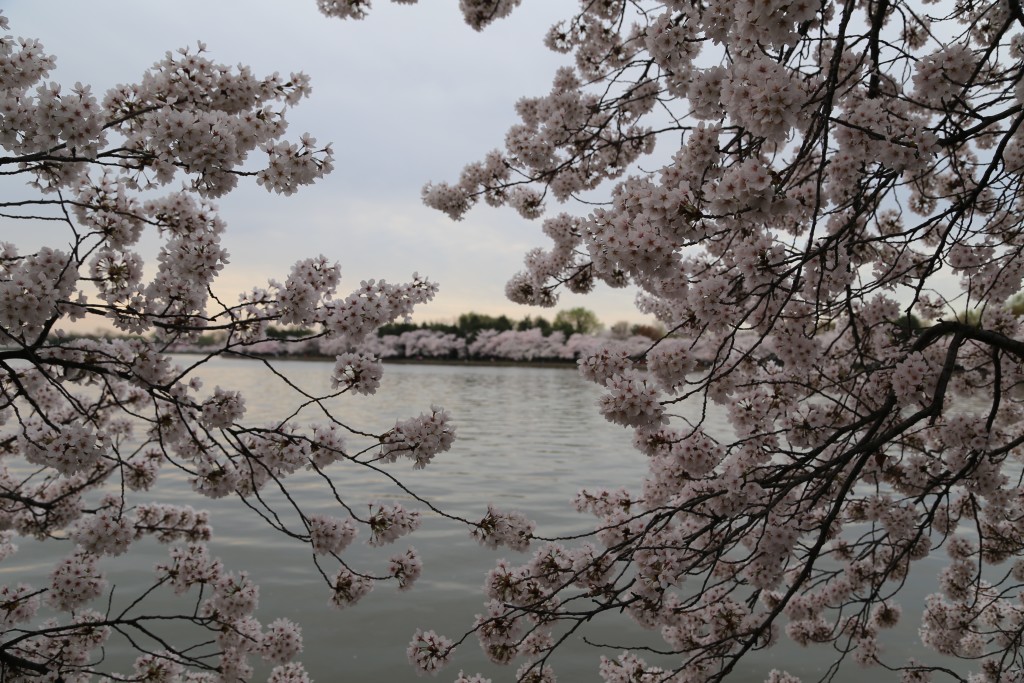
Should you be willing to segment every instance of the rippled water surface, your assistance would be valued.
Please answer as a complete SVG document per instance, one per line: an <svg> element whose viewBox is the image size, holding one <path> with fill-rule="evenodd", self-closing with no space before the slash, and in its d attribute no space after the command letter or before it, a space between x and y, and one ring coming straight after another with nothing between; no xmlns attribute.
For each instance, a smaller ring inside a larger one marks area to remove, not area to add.
<svg viewBox="0 0 1024 683"><path fill-rule="evenodd" d="M582 380L572 368L423 365L387 365L382 387L374 397L341 397L328 406L349 427L378 433L437 404L448 409L458 429L453 450L437 457L425 470L414 471L406 460L385 469L446 512L478 520L490 502L502 510L521 509L537 522L541 536L565 535L590 531L593 518L575 513L568 502L581 486L638 487L644 468L644 457L631 448L631 432L605 422L594 408L599 388ZM385 559L411 542L424 559L424 575L411 592L400 593L388 583L343 612L327 606L327 589L305 547L271 530L265 522L238 501L204 501L188 500L213 512L215 538L212 548L230 570L246 569L262 589L258 617L265 623L283 615L301 623L306 647L302 659L313 679L321 683L419 680L405 659L405 649L415 628L434 629L456 639L482 610L482 577L500 556L520 563L529 556L480 548L462 526L427 513L421 530L398 545L376 550L358 542L346 553L346 561L361 569L379 572ZM271 423L293 412L298 402L295 392L255 361L217 359L196 370L209 391L216 385L241 390L248 400L248 421ZM822 648L780 647L752 659L732 680L760 682L771 668L781 668L815 681L835 655ZM166 547L147 540L124 557L104 561L115 590L115 606L152 583L152 565L166 557ZM386 479L356 468L331 469L341 496L356 510L375 500L408 501L409 497ZM565 646L552 662L560 681L596 680L599 656L617 656L616 648L590 646L578 641ZM3 583L49 571L53 557L68 548L22 541L22 552L3 564ZM285 361L277 366L296 386L314 394L328 392L331 363ZM460 669L484 672L498 681L513 680L515 667L504 669L489 665L472 636L462 645L453 665L438 680L452 680ZM622 616L588 627L585 634L595 643L659 642ZM323 481L304 474L292 480L290 492L306 509L342 514L324 493ZM907 627L883 638L889 652L929 657L917 642L916 629L909 619ZM186 482L171 473L157 487L162 500L179 503L189 495ZM901 602L906 613L914 614L933 585L930 579L911 584ZM179 606L169 594L156 593L153 610ZM311 405L298 414L299 421L323 422L323 416ZM849 673L836 680L861 681L865 672L849 661ZM724 416L710 412L711 428L724 429ZM127 655L114 646L107 654L115 662ZM895 680L896 676L882 671L880 680Z"/></svg>

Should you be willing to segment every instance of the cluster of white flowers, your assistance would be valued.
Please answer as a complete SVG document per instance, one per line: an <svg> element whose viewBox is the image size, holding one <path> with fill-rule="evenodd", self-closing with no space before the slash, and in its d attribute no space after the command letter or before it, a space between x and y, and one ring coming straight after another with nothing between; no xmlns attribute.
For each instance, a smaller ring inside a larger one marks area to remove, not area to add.
<svg viewBox="0 0 1024 683"><path fill-rule="evenodd" d="M202 406L202 420L211 429L228 428L243 417L245 410L245 401L240 392L232 390L225 390L216 386L213 396L206 400Z"/></svg>
<svg viewBox="0 0 1024 683"><path fill-rule="evenodd" d="M774 142L784 142L791 128L799 123L802 103L806 101L807 90L812 89L814 84L806 89L798 76L791 73L787 68L763 55L758 55L750 59L737 60L728 76L722 80L720 94L722 105L729 116L752 134Z"/></svg>
<svg viewBox="0 0 1024 683"><path fill-rule="evenodd" d="M219 580L223 573L223 565L218 559L211 558L205 545L197 544L187 544L189 545L172 547L169 552L169 562L165 564L158 564L156 568L158 575L165 576L169 579L175 592L179 594L185 593L194 585L213 585Z"/></svg>
<svg viewBox="0 0 1024 683"><path fill-rule="evenodd" d="M977 64L973 50L962 44L954 44L926 56L919 60L913 76L914 94L917 99L931 106L941 106L946 102L955 101L971 80Z"/></svg>
<svg viewBox="0 0 1024 683"><path fill-rule="evenodd" d="M323 467L343 457L345 449L345 436L335 423L328 425L317 425L313 427L313 443L310 448L310 466Z"/></svg>
<svg viewBox="0 0 1024 683"><path fill-rule="evenodd" d="M713 188L712 201L710 207L715 214L732 214L751 211L765 213L770 210L775 193L772 183L773 171L758 159L753 158L732 166L723 172L720 182Z"/></svg>
<svg viewBox="0 0 1024 683"><path fill-rule="evenodd" d="M308 78L302 74L291 74L287 80L277 76L257 78L245 66L235 70L213 62L205 56L205 47L201 44L195 49L184 49L165 55L138 85L124 86L109 92L102 105L111 119L118 121L117 130L125 137L127 150L146 153L160 183L168 182L177 166L195 175L194 187L208 196L219 196L235 187L236 177L232 171L253 151L261 147L271 156L268 167L259 177L271 190L286 191L298 183L309 183L330 170L331 148L313 149L314 141L305 135L300 145L276 142L286 127L283 111L275 109L273 103L293 105L310 93Z"/></svg>
<svg viewBox="0 0 1024 683"><path fill-rule="evenodd" d="M444 212L455 220L459 220L471 207L471 203L469 193L460 187L454 187L446 183L430 183L424 186L421 195L423 200L426 205Z"/></svg>
<svg viewBox="0 0 1024 683"><path fill-rule="evenodd" d="M80 609L63 624L52 618L44 620L39 628L39 632L21 640L12 647L13 654L20 659L29 662L45 662L49 664L58 663L70 672L79 672L90 664L91 654L105 646L112 632L111 628L103 624L105 620L104 615L90 609ZM39 677L39 672L20 670L13 676L14 680L28 680Z"/></svg>
<svg viewBox="0 0 1024 683"><path fill-rule="evenodd" d="M678 250L693 234L691 224L695 214L685 187L668 188L656 185L645 179L631 179L617 187L612 210L595 210L585 224L584 238L596 275L609 284L615 286L622 273L636 276L657 275L678 270L681 264Z"/></svg>
<svg viewBox="0 0 1024 683"><path fill-rule="evenodd" d="M447 412L439 406L432 406L430 415L422 414L418 417L403 421L398 421L393 429L384 436L382 447L382 457L385 461L394 462L400 455L413 459L415 468L423 468L439 453L449 450L455 439L455 427L450 424Z"/></svg>
<svg viewBox="0 0 1024 683"><path fill-rule="evenodd" d="M622 654L615 660L611 660L605 657L601 657L599 669L599 673L604 683L646 683L665 679L665 671L660 668L650 666L634 654L627 652Z"/></svg>
<svg viewBox="0 0 1024 683"><path fill-rule="evenodd" d="M268 428L261 433L247 434L240 442L240 449L243 455L238 461L221 463L220 467L234 471L234 476L227 477L240 493L246 494L262 490L270 481L287 476L308 465L310 461L311 445L308 439L292 435L292 431L288 426L282 425L275 428ZM215 478L219 476L215 468L207 476L207 480L212 473Z"/></svg>
<svg viewBox="0 0 1024 683"><path fill-rule="evenodd" d="M269 157L268 167L257 174L257 182L268 189L284 195L294 194L302 185L310 184L322 178L333 170L333 157L330 145L317 150L316 140L308 135L303 135L299 144L284 142L266 142L262 148Z"/></svg>
<svg viewBox="0 0 1024 683"><path fill-rule="evenodd" d="M649 371L664 391L672 392L684 385L689 374L697 370L698 362L691 350L692 344L682 340L666 339L647 354L647 363Z"/></svg>
<svg viewBox="0 0 1024 683"><path fill-rule="evenodd" d="M143 264L138 254L128 251L118 252L111 249L100 249L90 263L90 275L97 284L100 294L108 304L114 305L127 302L137 294L143 273Z"/></svg>
<svg viewBox="0 0 1024 683"><path fill-rule="evenodd" d="M930 398L929 389L934 385L935 369L924 355L919 352L914 352L899 362L893 370L891 378L892 390L900 405L914 405L919 397Z"/></svg>
<svg viewBox="0 0 1024 683"><path fill-rule="evenodd" d="M296 657L303 649L301 629L298 625L287 619L281 618L270 623L260 639L259 650L265 660L279 664L286 664Z"/></svg>
<svg viewBox="0 0 1024 683"><path fill-rule="evenodd" d="M297 662L290 662L290 663L274 667L271 671L270 675L267 679L268 683L312 683L312 679L310 679L302 664Z"/></svg>
<svg viewBox="0 0 1024 683"><path fill-rule="evenodd" d="M57 564L50 576L49 591L46 596L48 604L58 610L70 611L100 596L105 588L107 583L97 566L98 556L79 548Z"/></svg>
<svg viewBox="0 0 1024 683"><path fill-rule="evenodd" d="M432 631L424 632L418 628L407 650L408 658L418 672L436 675L440 669L448 663L454 651L455 645L453 641Z"/></svg>
<svg viewBox="0 0 1024 683"><path fill-rule="evenodd" d="M39 335L48 321L61 315L60 304L69 300L75 290L77 282L77 273L68 254L46 247L31 255L20 256L13 244L0 243L0 325L13 339L31 342Z"/></svg>
<svg viewBox="0 0 1024 683"><path fill-rule="evenodd" d="M344 19L363 19L370 8L371 4L370 0L317 0L317 5L320 11L326 16ZM414 4L419 0L392 0L392 2L400 4Z"/></svg>
<svg viewBox="0 0 1024 683"><path fill-rule="evenodd" d="M59 431L55 431L52 426L39 421L31 420L23 425L20 439L22 451L29 462L50 467L65 475L70 475L91 470L98 465L104 454L104 437L88 426L81 424L64 425Z"/></svg>
<svg viewBox="0 0 1024 683"><path fill-rule="evenodd" d="M279 310L282 324L307 325L316 322L319 310L326 304L325 298L334 292L340 281L340 267L336 264L330 264L323 255L316 258L304 259L293 265L292 270L283 286L271 280L270 287L277 291Z"/></svg>
<svg viewBox="0 0 1024 683"><path fill-rule="evenodd" d="M209 540L212 534L208 511L197 511L189 505L183 506L151 503L138 506L135 512L135 538L140 537L145 534L152 534L161 542L168 543L179 540L186 540L192 543L197 543Z"/></svg>
<svg viewBox="0 0 1024 683"><path fill-rule="evenodd" d="M309 535L314 552L318 554L341 553L356 537L358 530L350 520L343 520L324 515L309 515Z"/></svg>
<svg viewBox="0 0 1024 683"><path fill-rule="evenodd" d="M370 7L370 0L317 0L318 9L327 16L345 19L361 19L365 17L367 12Z"/></svg>
<svg viewBox="0 0 1024 683"><path fill-rule="evenodd" d="M420 512L406 510L402 505L396 503L395 505L377 504L371 504L368 522L372 537L366 542L372 546L381 546L392 543L401 537L410 533L419 527L421 521Z"/></svg>
<svg viewBox="0 0 1024 683"><path fill-rule="evenodd" d="M39 593L28 584L20 583L14 587L7 585L0 586L0 610L2 610L2 618L0 622L6 628L29 621L36 615L41 604Z"/></svg>
<svg viewBox="0 0 1024 683"><path fill-rule="evenodd" d="M503 603L493 600L487 604L488 613L476 616L474 627L477 631L480 643L489 660L498 664L507 664L514 659L519 652L518 642L522 638L523 620L517 617L504 614L505 609Z"/></svg>
<svg viewBox="0 0 1024 683"><path fill-rule="evenodd" d="M7 61L9 69L14 61L20 61L29 68L20 71L11 82L3 81L1 105L5 121L4 130L8 133L4 137L4 146L19 154L43 153L58 150L67 158L92 158L105 143L103 112L90 88L78 83L66 93L58 83L41 84L32 94L27 87L32 81L29 77L40 80L52 66L53 60L37 52L38 44L24 44L16 59ZM9 53L12 41L4 39L3 51ZM28 65L28 59L36 58L36 64Z"/></svg>
<svg viewBox="0 0 1024 683"><path fill-rule="evenodd" d="M134 674L141 680L152 681L156 683L170 683L178 679L183 671L183 667L172 658L168 652L159 654L146 654L137 658L133 665Z"/></svg>
<svg viewBox="0 0 1024 683"><path fill-rule="evenodd" d="M40 42L33 39L16 39L5 35L0 40L0 80L4 85L4 90L24 88L46 76L56 63L53 57L44 53ZM9 30L9 19L0 15L0 29ZM4 127L5 133L10 134L18 129ZM2 141L5 147L12 143L5 137Z"/></svg>
<svg viewBox="0 0 1024 683"><path fill-rule="evenodd" d="M404 553L392 556L389 562L388 571L389 575L396 579L400 591L409 590L420 576L422 572L422 562L418 554L414 548L410 547Z"/></svg>
<svg viewBox="0 0 1024 683"><path fill-rule="evenodd" d="M620 376L633 369L634 365L627 351L603 348L597 353L580 358L577 363L579 372L582 377L598 384L603 384L616 375Z"/></svg>
<svg viewBox="0 0 1024 683"><path fill-rule="evenodd" d="M331 379L332 388L344 387L359 394L368 395L374 394L379 386L383 373L383 368L379 359L364 352L342 354L337 356Z"/></svg>
<svg viewBox="0 0 1024 683"><path fill-rule="evenodd" d="M460 8L468 25L479 31L492 22L508 15L520 4L522 0L460 0ZM404 0L395 0L400 2Z"/></svg>
<svg viewBox="0 0 1024 683"><path fill-rule="evenodd" d="M556 683L557 678L552 667L548 665L535 662L527 662L520 666L516 672L516 680L525 683Z"/></svg>
<svg viewBox="0 0 1024 683"><path fill-rule="evenodd" d="M628 370L621 374L614 375L605 381L605 386L608 391L600 397L598 405L600 412L610 421L624 426L648 428L656 428L666 422L664 406L658 400L659 393L651 380L636 370Z"/></svg>
<svg viewBox="0 0 1024 683"><path fill-rule="evenodd" d="M535 528L535 523L530 520L522 513L517 511L509 512L501 512L495 509L492 505L488 505L487 514L475 525L470 534L481 544L491 548L502 546L521 551L528 548Z"/></svg>
<svg viewBox="0 0 1024 683"><path fill-rule="evenodd" d="M481 674L466 675L461 669L454 683L492 683L492 679L485 677Z"/></svg>
<svg viewBox="0 0 1024 683"><path fill-rule="evenodd" d="M251 616L258 605L259 595L259 587L250 581L247 573L243 571L237 575L232 572L224 574L211 583L215 594L204 603L204 607L210 614L215 615L220 619L230 621L235 621Z"/></svg>
<svg viewBox="0 0 1024 683"><path fill-rule="evenodd" d="M108 250L115 253L120 252L137 243L142 234L143 226L138 200L129 191L128 183L111 173L105 173L97 180L87 176L80 185L73 210L80 224L102 233Z"/></svg>
<svg viewBox="0 0 1024 683"><path fill-rule="evenodd" d="M373 589L373 579L355 573L343 565L331 581L331 594L328 602L338 609L342 609L355 604Z"/></svg>
<svg viewBox="0 0 1024 683"><path fill-rule="evenodd" d="M414 306L430 301L438 290L436 285L414 274L412 283L392 286L384 281L362 281L358 289L343 300L325 308L322 321L329 333L335 335L353 345L357 345L379 327L394 320L407 318L412 312Z"/></svg>
<svg viewBox="0 0 1024 683"><path fill-rule="evenodd" d="M103 509L91 516L83 518L76 526L71 534L71 539L85 551L96 556L105 555L117 556L126 552L135 535L135 530L130 519L119 510L111 506Z"/></svg>
<svg viewBox="0 0 1024 683"><path fill-rule="evenodd" d="M676 96L686 96L686 86L690 79L694 58L698 56L701 50L702 41L690 31L688 22L678 20L678 15L669 9L657 17L646 28L644 44L650 55L665 73L665 79L669 92ZM685 7L681 10L687 16Z"/></svg>

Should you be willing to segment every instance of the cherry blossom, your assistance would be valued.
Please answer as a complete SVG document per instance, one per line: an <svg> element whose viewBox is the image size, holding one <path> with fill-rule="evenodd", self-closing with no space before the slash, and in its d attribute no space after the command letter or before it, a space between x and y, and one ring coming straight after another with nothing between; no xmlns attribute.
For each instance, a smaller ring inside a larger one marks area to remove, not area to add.
<svg viewBox="0 0 1024 683"><path fill-rule="evenodd" d="M525 550L529 545L531 536L535 526L522 512L500 512L489 504L486 516L479 521L472 531L472 536L478 540L482 545L493 548L501 546L506 546L515 550Z"/></svg>
<svg viewBox="0 0 1024 683"><path fill-rule="evenodd" d="M60 562L55 568L50 578L50 591L47 595L48 602L57 609L68 611L97 598L106 586L106 582L97 566L98 556L77 548L73 553Z"/></svg>
<svg viewBox="0 0 1024 683"><path fill-rule="evenodd" d="M331 582L331 592L329 600L330 604L340 609L353 605L359 601L373 589L373 581L367 577L355 574L345 567L341 567Z"/></svg>
<svg viewBox="0 0 1024 683"><path fill-rule="evenodd" d="M380 546L389 544L417 529L421 522L420 512L406 510L401 504L397 503L393 505L381 504L371 504L368 524L372 534L367 543L373 546Z"/></svg>
<svg viewBox="0 0 1024 683"><path fill-rule="evenodd" d="M422 562L414 548L409 547L406 552L392 557L389 563L388 573L398 581L399 590L404 591L411 589L415 581L420 577L422 570Z"/></svg>
<svg viewBox="0 0 1024 683"><path fill-rule="evenodd" d="M311 542L314 552L319 554L336 553L341 553L352 541L356 537L358 530L351 520L335 518L323 515L311 515L309 519L309 530Z"/></svg>
<svg viewBox="0 0 1024 683"><path fill-rule="evenodd" d="M269 625L266 632L262 635L259 646L261 654L266 660L285 665L303 650L301 630L296 624L286 619L277 619Z"/></svg>
<svg viewBox="0 0 1024 683"><path fill-rule="evenodd" d="M435 675L451 658L454 648L454 642L447 638L437 634L433 631L425 631L417 630L407 650L407 654L410 661L418 671Z"/></svg>
<svg viewBox="0 0 1024 683"><path fill-rule="evenodd" d="M447 451L455 440L455 428L449 424L449 415L439 406L431 406L431 415L422 414L418 417L396 423L394 429L384 436L382 457L388 461L394 462L400 455L413 459L415 468L424 468L436 454Z"/></svg>

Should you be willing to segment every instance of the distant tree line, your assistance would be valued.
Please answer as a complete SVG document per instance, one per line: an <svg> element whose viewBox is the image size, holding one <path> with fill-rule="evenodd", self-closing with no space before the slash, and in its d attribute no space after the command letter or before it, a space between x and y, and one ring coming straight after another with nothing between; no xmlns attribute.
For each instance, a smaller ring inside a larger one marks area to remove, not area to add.
<svg viewBox="0 0 1024 683"><path fill-rule="evenodd" d="M490 330L495 332L539 330L545 338L556 332L560 332L567 338L574 334L595 335L606 329L594 312L582 307L558 311L552 320L539 316L526 316L520 319L514 319L505 315L495 316L473 312L464 313L453 323L434 322L412 323L395 322L381 326L377 332L378 337L398 336L411 331L424 330L453 335L470 343L475 342L481 332ZM632 324L623 320L610 326L606 332L610 338L621 340L634 336L641 336L656 340L666 333L660 324ZM284 342L309 338L315 335L313 330L299 326L271 326L266 329L266 338ZM91 333L63 332L62 337L67 341L76 339L143 338L142 336L99 332ZM223 335L209 332L194 339L193 345L201 347L211 346L221 342Z"/></svg>
<svg viewBox="0 0 1024 683"><path fill-rule="evenodd" d="M455 323L424 322L419 324L411 323L391 323L378 329L378 336L391 336L422 329L454 335L470 342L474 341L480 333L486 330L493 330L499 332L539 329L544 337L550 336L554 332L562 332L567 337L573 334L594 334L603 330L603 325L593 312L584 308L574 308L558 312L552 322L541 316L532 317L528 315L521 319L515 320L505 315L495 316L473 312L461 314ZM647 326L633 326L638 328Z"/></svg>

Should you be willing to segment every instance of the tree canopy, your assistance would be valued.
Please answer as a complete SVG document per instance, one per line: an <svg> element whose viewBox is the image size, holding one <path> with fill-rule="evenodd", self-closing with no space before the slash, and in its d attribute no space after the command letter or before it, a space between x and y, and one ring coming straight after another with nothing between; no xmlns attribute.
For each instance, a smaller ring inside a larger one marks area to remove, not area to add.
<svg viewBox="0 0 1024 683"><path fill-rule="evenodd" d="M593 334L601 330L603 326L594 312L582 307L577 307L570 309L562 310L557 313L553 322L553 328L564 328L568 333Z"/></svg>
<svg viewBox="0 0 1024 683"><path fill-rule="evenodd" d="M183 472L196 499L236 497L313 558L331 604L347 608L384 580L407 590L424 570L412 547L374 568L347 563L345 550L359 532L374 546L391 544L415 530L425 509L464 526L483 545L533 553L498 563L485 579L483 612L468 628L494 662L517 664L517 681L554 682L560 648L591 620L630 618L660 635L662 646L629 649L596 665L604 681L687 683L726 680L751 653L785 640L826 651L834 663L815 677L827 679L852 662L910 681L1019 682L1024 664L1024 476L1020 467L1024 334L1007 304L1023 288L1024 12L1017 0L967 1L944 5L907 0L714 2L588 0L548 34L547 46L574 59L554 75L550 94L522 98L502 147L467 166L457 180L427 183L422 200L458 220L482 200L537 221L551 248L530 251L506 292L516 302L554 307L563 289L584 295L599 286L636 287L638 308L664 323L666 333L636 353L599 349L579 361L580 372L603 387L597 410L632 434L649 467L644 481L580 491L574 505L595 518L591 534L545 538L525 512L489 509L473 521L441 511L402 481L403 500L354 507L331 473L340 461L397 482L388 468L401 458L422 469L453 444L450 416L437 405L378 434L347 423L324 406L332 395L374 393L383 369L365 345L379 327L401 320L434 295L436 285L414 274L406 284L371 281L339 293L339 267L324 256L301 260L286 277L231 300L215 293L225 227L210 202L250 177L269 191L289 195L332 171L333 150L308 135L285 138L287 114L310 92L305 74L260 76L212 61L202 47L169 53L138 80L96 97L88 86L48 82L55 59L34 39L0 38L0 171L24 182L24 197L0 199L4 220L49 220L66 230L60 242L36 250L0 245L0 444L9 466L0 470L0 558L14 553L17 535L66 544L69 552L44 575L0 587L0 676L5 680L248 681L254 656L269 662L271 683L303 683L300 628L286 618L264 625L253 616L257 587L207 553L210 518L190 505L151 502L165 468ZM315 424L286 416L269 426L247 418L244 395L196 380L203 359L182 367L166 354L175 342L221 332L207 358L267 342L269 325L302 331L282 343L322 340L336 350L331 396L312 396L275 374L301 405L321 411ZM98 560L123 555L146 535L174 543L152 586L194 596L176 615L147 612L149 592L116 611ZM435 673L456 656L456 639L419 629L406 654L418 671ZM963 662L912 660L885 647L885 628L913 619L927 649ZM331 515L310 511L299 496L268 497L300 471L316 475L333 500ZM135 339L68 340L54 333L59 322L100 316ZM477 31L515 10L519 0L461 0L467 23ZM131 671L112 671L102 654L110 638L122 638L139 653ZM325 15L361 19L369 0L317 0ZM923 604L900 604L904 586L929 572L937 587ZM162 247L149 272L136 251L143 231L159 234ZM794 672L770 669L762 677L772 683L799 681ZM729 415L727 429L708 420L712 403Z"/></svg>

